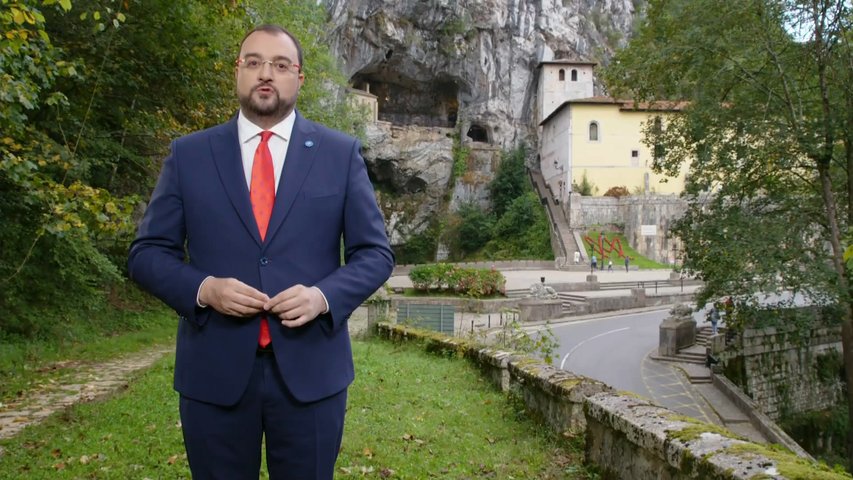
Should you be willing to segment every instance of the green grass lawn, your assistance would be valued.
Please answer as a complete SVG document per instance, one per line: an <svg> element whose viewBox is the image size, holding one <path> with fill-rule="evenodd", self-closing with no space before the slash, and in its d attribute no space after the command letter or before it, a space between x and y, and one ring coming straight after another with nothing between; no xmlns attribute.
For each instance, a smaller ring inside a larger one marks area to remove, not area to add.
<svg viewBox="0 0 853 480"><path fill-rule="evenodd" d="M623 255L627 255L630 259L630 263L631 267L637 267L643 269L672 269L671 265L663 264L649 259L641 255L633 248L622 234L609 231L589 230L583 237L583 242L588 256L593 255L592 247L585 239L588 237L594 241L596 250L595 253L598 259L599 267L603 264L606 270L608 259L612 259L614 269L620 268L624 269L624 256L618 256L619 246ZM606 240L603 244L604 250L603 255L598 249L598 245L597 241L599 233L603 233Z"/></svg>
<svg viewBox="0 0 853 480"><path fill-rule="evenodd" d="M583 439L560 439L541 424L529 419L518 402L498 391L464 360L446 358L428 354L413 345L397 345L380 340L354 341L357 379L350 389L346 429L335 478L454 479L579 479L598 478L581 465ZM67 479L190 478L181 438L176 395L172 389L173 358L166 358L133 380L126 390L100 402L77 405L42 424L27 428L18 437L0 442L0 478Z"/></svg>
<svg viewBox="0 0 853 480"><path fill-rule="evenodd" d="M62 326L59 334L51 339L27 339L12 337L0 338L0 403L4 403L36 385L60 380L64 375L72 373L70 368L57 368L56 361L71 365L96 362L159 345L173 344L177 326L176 315L159 304L152 303L139 311L127 311L108 309L92 313L89 318L83 318L85 314L78 314L78 318L68 320L58 319Z"/></svg>

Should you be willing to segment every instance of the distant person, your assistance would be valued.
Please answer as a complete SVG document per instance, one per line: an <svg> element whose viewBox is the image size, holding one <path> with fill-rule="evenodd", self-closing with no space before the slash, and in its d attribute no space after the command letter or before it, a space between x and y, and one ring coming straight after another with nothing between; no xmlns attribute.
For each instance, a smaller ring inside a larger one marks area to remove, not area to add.
<svg viewBox="0 0 853 480"><path fill-rule="evenodd" d="M626 272L628 274L630 261L629 256L626 255L624 259L624 264Z"/></svg>
<svg viewBox="0 0 853 480"><path fill-rule="evenodd" d="M579 251L575 251L574 254L574 263L577 264L580 262L580 253Z"/></svg>
<svg viewBox="0 0 853 480"><path fill-rule="evenodd" d="M595 254L593 254L591 258L591 271L595 271L597 267L597 258Z"/></svg>
<svg viewBox="0 0 853 480"><path fill-rule="evenodd" d="M720 313L716 305L716 303L712 303L709 313L709 319L711 324L712 330L712 334L715 335L718 333L718 326L720 319Z"/></svg>
<svg viewBox="0 0 853 480"><path fill-rule="evenodd" d="M613 270L613 264L612 259L609 259L608 262L608 272L612 272Z"/></svg>

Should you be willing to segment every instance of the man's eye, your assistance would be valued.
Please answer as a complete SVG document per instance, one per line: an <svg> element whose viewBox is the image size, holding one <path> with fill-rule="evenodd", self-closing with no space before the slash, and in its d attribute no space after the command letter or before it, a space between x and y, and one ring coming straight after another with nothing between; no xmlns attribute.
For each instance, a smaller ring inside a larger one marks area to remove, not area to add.
<svg viewBox="0 0 853 480"><path fill-rule="evenodd" d="M246 61L246 66L249 68L253 69L258 68L261 64L260 60L254 59L250 59Z"/></svg>
<svg viewBox="0 0 853 480"><path fill-rule="evenodd" d="M276 62L274 65L277 70L281 71L285 71L289 69L290 65L289 63L285 62Z"/></svg>

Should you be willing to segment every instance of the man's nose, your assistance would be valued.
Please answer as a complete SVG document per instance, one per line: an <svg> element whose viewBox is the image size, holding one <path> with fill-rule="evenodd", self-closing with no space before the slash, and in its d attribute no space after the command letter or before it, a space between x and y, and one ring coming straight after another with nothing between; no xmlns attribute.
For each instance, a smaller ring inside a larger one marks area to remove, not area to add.
<svg viewBox="0 0 853 480"><path fill-rule="evenodd" d="M258 74L259 79L270 80L273 78L274 69L272 63L268 61L262 63L260 68Z"/></svg>

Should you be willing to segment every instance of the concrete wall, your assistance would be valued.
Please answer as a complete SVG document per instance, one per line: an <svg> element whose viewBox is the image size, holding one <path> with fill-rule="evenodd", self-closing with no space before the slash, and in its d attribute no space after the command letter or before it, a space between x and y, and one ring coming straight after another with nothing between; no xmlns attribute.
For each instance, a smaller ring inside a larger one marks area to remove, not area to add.
<svg viewBox="0 0 853 480"><path fill-rule="evenodd" d="M587 197L573 194L567 204L571 228L586 230L595 226L620 225L630 245L642 255L646 257L662 263L675 263L682 249L680 242L676 239L668 238L673 222L684 214L686 207L684 200L675 195L643 195L623 197L619 199L612 197ZM643 225L655 225L654 235L643 235Z"/></svg>
<svg viewBox="0 0 853 480"><path fill-rule="evenodd" d="M836 405L842 394L842 385L838 375L820 378L818 363L823 355L841 355L840 327L817 326L806 331L802 337L798 335L795 326L780 326L760 329L747 329L719 356L723 365L739 371L744 377L737 383L745 383L742 387L762 412L777 421L784 411L803 412L825 409Z"/></svg>
<svg viewBox="0 0 853 480"><path fill-rule="evenodd" d="M772 478L776 479L805 478L840 479L849 477L827 471L788 452L768 449L759 445L737 439L735 435L716 426L695 421L632 395L619 393L601 382L562 370L525 355L481 347L463 340L394 325L380 324L379 329L380 336L395 341L412 341L420 343L427 351L456 355L468 359L502 390L516 394L557 433L568 435L584 435L587 460L601 468L603 479L629 479L640 480L725 479Z"/></svg>

